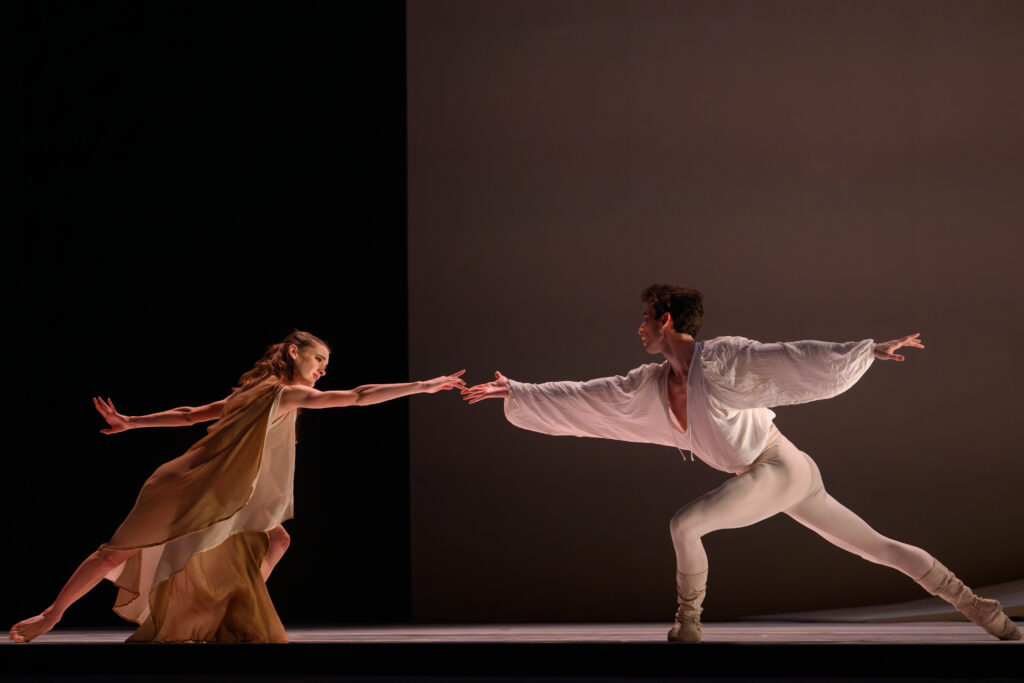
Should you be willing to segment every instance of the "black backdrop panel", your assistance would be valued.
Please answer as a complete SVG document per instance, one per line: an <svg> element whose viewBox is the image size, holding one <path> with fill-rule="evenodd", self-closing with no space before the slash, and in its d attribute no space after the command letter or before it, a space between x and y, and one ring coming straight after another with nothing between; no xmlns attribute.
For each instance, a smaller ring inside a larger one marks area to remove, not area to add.
<svg viewBox="0 0 1024 683"><path fill-rule="evenodd" d="M3 616L10 624L45 607L77 564L110 535L130 508L145 476L204 435L204 427L144 430L105 438L91 396L110 396L123 413L138 414L220 399L270 344L299 327L330 341L334 351L322 389L407 379L405 229L404 6L400 3L348 4L195 3L36 4L28 7L24 79L25 219L8 310L19 410L4 488L13 510L13 557L6 557ZM408 406L399 401L363 409L308 411L300 418L295 519L287 524L293 544L269 584L284 623L393 620L408 617ZM121 623L111 611L113 588L98 589L65 616L68 625Z"/></svg>

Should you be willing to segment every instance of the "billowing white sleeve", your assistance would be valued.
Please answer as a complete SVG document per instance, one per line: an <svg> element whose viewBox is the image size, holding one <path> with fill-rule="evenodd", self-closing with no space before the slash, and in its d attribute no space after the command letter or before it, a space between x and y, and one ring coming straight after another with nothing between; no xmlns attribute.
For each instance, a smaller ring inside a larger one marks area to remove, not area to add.
<svg viewBox="0 0 1024 683"><path fill-rule="evenodd" d="M504 405L506 419L517 427L546 434L604 438L628 441L647 441L646 437L635 428L638 420L642 422L646 417L646 413L658 407L648 405L650 401L638 401L636 394L656 365L638 367L625 376L616 376L590 380L585 382L565 381L534 384L510 381L510 389Z"/></svg>
<svg viewBox="0 0 1024 683"><path fill-rule="evenodd" d="M874 343L871 339L842 343L810 341L763 343L739 337L723 337L707 342L701 360L709 391L721 404L740 409L798 404L833 397L849 389L870 367L874 359Z"/></svg>

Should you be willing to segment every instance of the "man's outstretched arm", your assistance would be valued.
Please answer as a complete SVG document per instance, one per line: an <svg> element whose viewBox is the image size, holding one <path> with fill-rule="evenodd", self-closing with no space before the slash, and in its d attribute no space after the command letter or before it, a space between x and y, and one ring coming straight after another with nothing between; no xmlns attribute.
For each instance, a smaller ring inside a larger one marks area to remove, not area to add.
<svg viewBox="0 0 1024 683"><path fill-rule="evenodd" d="M731 336L710 341L702 355L702 365L715 397L725 405L740 409L789 405L830 398L848 390L868 370L875 359L901 361L905 358L895 351L903 347L924 348L918 333L879 344L870 339L855 342L837 343L814 341L763 343Z"/></svg>
<svg viewBox="0 0 1024 683"><path fill-rule="evenodd" d="M658 397L651 394L655 388L650 381L659 366L652 364L636 368L626 375L606 377L584 381L561 381L536 384L513 381L496 372L494 381L469 387L462 391L465 401L474 403L490 398L503 398L505 417L510 423L523 429L547 434L646 442L650 440L647 430L637 427L647 420Z"/></svg>

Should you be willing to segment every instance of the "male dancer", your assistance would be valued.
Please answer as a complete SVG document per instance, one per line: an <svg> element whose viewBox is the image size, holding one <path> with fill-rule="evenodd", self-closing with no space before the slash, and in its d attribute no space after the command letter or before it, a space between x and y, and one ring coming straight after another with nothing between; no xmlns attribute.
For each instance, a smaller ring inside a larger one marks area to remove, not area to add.
<svg viewBox="0 0 1024 683"><path fill-rule="evenodd" d="M579 382L519 383L496 373L497 380L462 390L470 404L489 398L504 398L506 418L515 426L548 434L584 436L683 446L712 467L737 475L679 510L670 522L677 562L677 610L669 641L697 642L702 636L701 615L709 563L700 538L714 530L748 526L782 511L839 547L907 574L931 594L940 596L989 633L1003 640L1020 639L1022 634L996 601L980 598L926 551L882 536L825 491L817 465L775 428L770 407L830 398L850 388L876 359L904 361L896 351L903 347L924 349L918 333L883 343L867 340L837 344L815 341L765 344L739 337L721 337L702 342L695 341L703 320L703 297L698 290L670 285L651 285L641 295L647 307L638 333L649 355L663 355L665 362L643 365L622 376Z"/></svg>

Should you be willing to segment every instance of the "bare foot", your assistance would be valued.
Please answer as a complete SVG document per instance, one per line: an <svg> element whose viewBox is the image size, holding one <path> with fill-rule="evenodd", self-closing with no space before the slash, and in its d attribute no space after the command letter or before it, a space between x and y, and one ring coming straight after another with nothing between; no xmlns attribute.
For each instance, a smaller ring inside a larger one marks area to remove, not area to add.
<svg viewBox="0 0 1024 683"><path fill-rule="evenodd" d="M60 619L52 616L44 613L17 623L10 630L9 639L17 643L23 643L28 642L41 635L51 630Z"/></svg>

